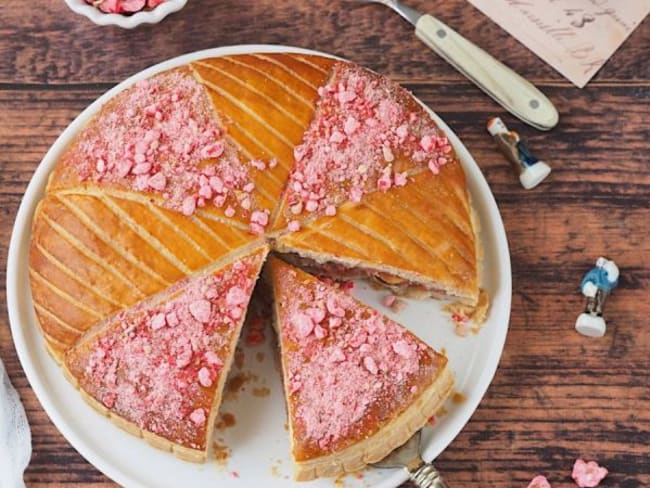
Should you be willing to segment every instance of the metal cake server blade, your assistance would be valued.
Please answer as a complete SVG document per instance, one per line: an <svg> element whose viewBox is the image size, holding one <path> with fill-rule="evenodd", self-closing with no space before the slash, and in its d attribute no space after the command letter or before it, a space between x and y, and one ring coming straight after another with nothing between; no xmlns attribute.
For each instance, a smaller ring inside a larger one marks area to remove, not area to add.
<svg viewBox="0 0 650 488"><path fill-rule="evenodd" d="M554 105L539 89L502 63L433 16L421 13L403 4L397 0L355 0L356 3L379 4L389 7L414 26L416 36L435 52L460 72L493 99L512 114L524 122L540 130L550 130L559 122L559 115Z"/></svg>
<svg viewBox="0 0 650 488"><path fill-rule="evenodd" d="M431 463L425 463L420 454L421 434L421 430L415 433L405 444L391 452L390 454L380 461L372 464L373 467L390 469L401 468L406 470L411 481L419 488L449 488L443 479L441 475Z"/></svg>

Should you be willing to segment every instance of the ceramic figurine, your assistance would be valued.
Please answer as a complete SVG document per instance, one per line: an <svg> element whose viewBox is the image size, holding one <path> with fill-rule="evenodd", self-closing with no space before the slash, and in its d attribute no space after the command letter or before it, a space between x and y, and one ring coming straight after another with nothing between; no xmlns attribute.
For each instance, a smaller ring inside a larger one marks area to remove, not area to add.
<svg viewBox="0 0 650 488"><path fill-rule="evenodd" d="M618 285L619 270L615 262L600 256L596 262L596 266L586 273L581 283L581 289L582 293L587 299L585 311L579 315L575 325L576 330L583 335L595 337L601 337L605 334L606 328L606 323L602 316L604 304L611 291Z"/></svg>
<svg viewBox="0 0 650 488"><path fill-rule="evenodd" d="M488 132L494 137L500 150L510 162L519 175L520 182L525 189L531 189L535 187L545 179L551 171L551 168L544 162L537 159L529 150L516 131L510 131L499 117L494 117L488 120L487 127Z"/></svg>

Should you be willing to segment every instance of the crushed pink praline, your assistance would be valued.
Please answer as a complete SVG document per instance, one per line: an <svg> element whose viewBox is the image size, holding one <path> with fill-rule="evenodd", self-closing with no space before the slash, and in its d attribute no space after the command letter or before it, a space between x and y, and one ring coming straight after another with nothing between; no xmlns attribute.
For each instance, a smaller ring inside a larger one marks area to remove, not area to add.
<svg viewBox="0 0 650 488"><path fill-rule="evenodd" d="M224 362L218 354L227 354L232 340L231 336L237 329L238 319L232 316L232 301L236 302L239 309L247 304L254 282L252 275L253 257L245 259L219 273L194 278L175 286L171 291L173 298L165 302L140 305L133 309L119 313L106 333L98 335L91 345L88 355L82 357L79 366L83 374L81 381L84 389L112 410L139 427L167 438L182 431L186 437L171 440L198 448L197 439L205 432L207 417L205 406L209 407L213 394L204 395L200 389L213 387L222 370Z"/></svg>
<svg viewBox="0 0 650 488"><path fill-rule="evenodd" d="M375 311L364 307L345 291L320 281L306 285L300 283L294 270L282 276L286 283L281 286L291 290L291 298L280 302L283 341L288 339L297 345L285 352L285 373L289 391L294 399L297 428L314 447L326 451L344 436L354 433L368 410L379 404L388 409L391 402L400 401L418 390L408 380L422 371L421 356L428 348L399 325Z"/></svg>
<svg viewBox="0 0 650 488"><path fill-rule="evenodd" d="M204 88L191 75L178 71L170 71L139 82L118 95L111 103L110 109L100 114L90 128L81 134L74 163L76 169L82 181L90 180L104 184L117 184L138 192L153 192L161 197L160 203L189 217L199 209L209 205L219 208L225 207L225 215L231 219L237 214L250 221L250 231L255 234L262 234L268 223L268 210L256 208L254 190L253 171L262 171L268 166L262 161L241 161L239 151L227 141L225 128L212 109Z"/></svg>
<svg viewBox="0 0 650 488"><path fill-rule="evenodd" d="M364 194L376 191L387 191L394 186L400 187L407 184L407 172L395 172L393 165L398 156L404 156L436 173L447 160L443 156L452 150L448 140L424 111L409 111L407 101L411 97L403 88L362 68L344 62L335 66L331 80L320 89L316 115L303 137L302 143L294 148L295 163L290 175L286 196L291 215L318 212L330 216L335 215L335 208L345 200L360 201Z"/></svg>
<svg viewBox="0 0 650 488"><path fill-rule="evenodd" d="M191 412L190 416L189 417L192 422L197 426L202 426L204 425L206 421L206 417L205 410L202 408L198 408Z"/></svg>

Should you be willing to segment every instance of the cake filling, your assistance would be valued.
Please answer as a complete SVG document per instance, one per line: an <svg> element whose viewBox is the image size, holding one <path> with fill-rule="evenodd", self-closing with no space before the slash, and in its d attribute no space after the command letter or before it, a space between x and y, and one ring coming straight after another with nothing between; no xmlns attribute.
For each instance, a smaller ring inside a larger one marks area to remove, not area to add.
<svg viewBox="0 0 650 488"><path fill-rule="evenodd" d="M432 286L426 286L421 283L413 282L393 274L379 271L377 269L365 268L360 266L350 267L338 262L329 261L321 262L291 252L282 254L282 258L294 265L318 276L325 276L337 280L368 279L386 288L399 295L418 294L427 294L434 297L446 298L450 297L446 292L438 287Z"/></svg>

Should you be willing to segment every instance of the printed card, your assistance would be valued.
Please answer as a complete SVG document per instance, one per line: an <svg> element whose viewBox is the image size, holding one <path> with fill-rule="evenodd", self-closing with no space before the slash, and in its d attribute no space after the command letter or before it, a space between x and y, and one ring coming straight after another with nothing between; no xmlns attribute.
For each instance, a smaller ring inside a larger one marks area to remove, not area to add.
<svg viewBox="0 0 650 488"><path fill-rule="evenodd" d="M650 11L650 0L468 0L476 7L577 86L582 88L605 63Z"/></svg>

